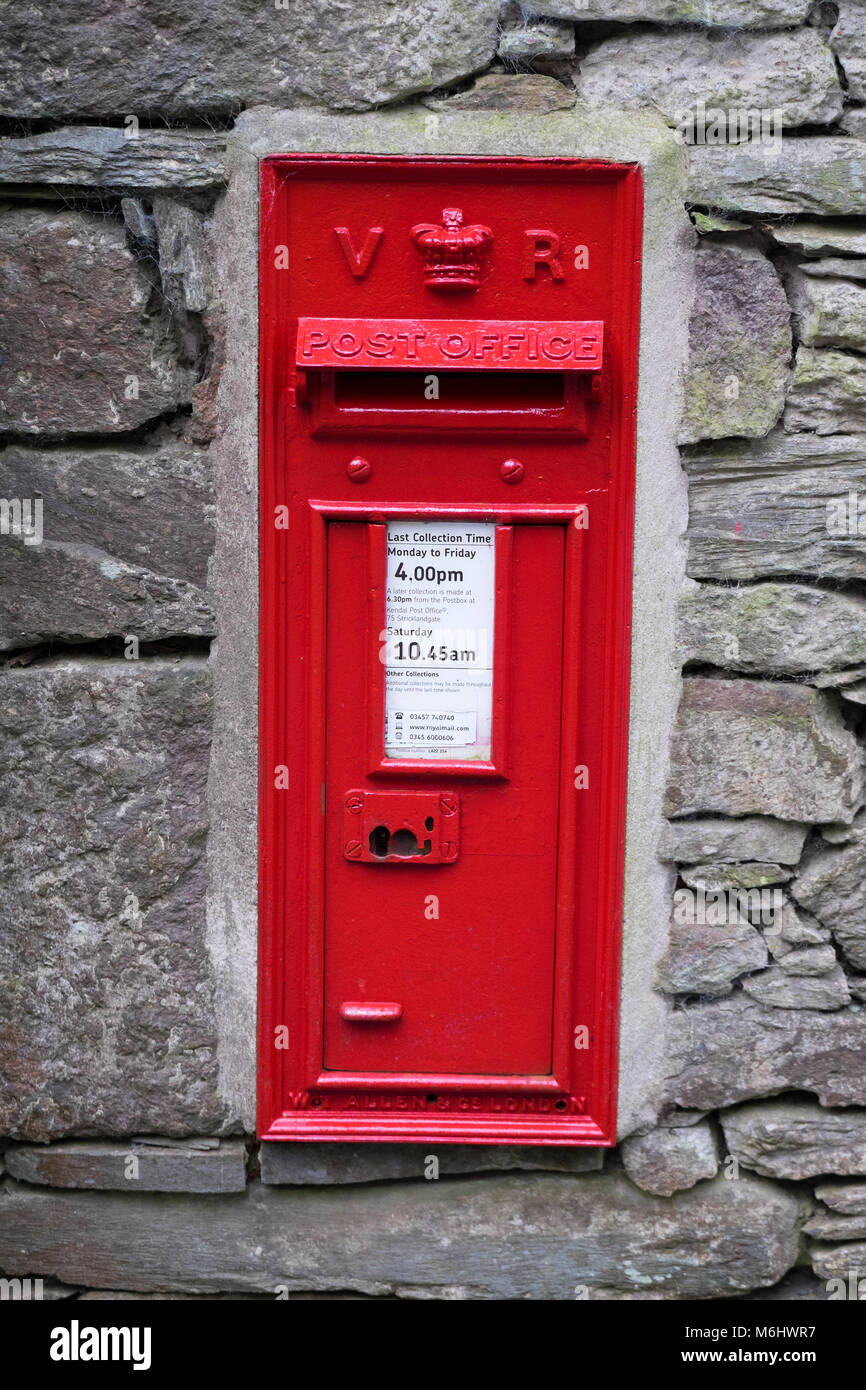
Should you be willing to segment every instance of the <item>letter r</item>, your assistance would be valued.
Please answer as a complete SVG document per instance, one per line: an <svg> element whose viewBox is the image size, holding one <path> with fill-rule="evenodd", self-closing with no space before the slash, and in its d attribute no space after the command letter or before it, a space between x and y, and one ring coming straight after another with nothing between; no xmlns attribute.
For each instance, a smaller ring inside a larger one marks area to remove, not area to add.
<svg viewBox="0 0 866 1390"><path fill-rule="evenodd" d="M524 244L522 266L522 277L528 281L535 281L537 266L543 266L548 269L554 281L562 281L565 277L558 255L561 243L560 237L554 231L541 229L527 229L524 233Z"/></svg>

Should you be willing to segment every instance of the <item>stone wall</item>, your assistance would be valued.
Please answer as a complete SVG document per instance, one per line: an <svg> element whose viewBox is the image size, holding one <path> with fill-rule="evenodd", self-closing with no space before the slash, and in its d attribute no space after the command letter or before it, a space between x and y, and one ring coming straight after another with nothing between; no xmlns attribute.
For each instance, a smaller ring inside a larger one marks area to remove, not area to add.
<svg viewBox="0 0 866 1390"><path fill-rule="evenodd" d="M402 5L192 1L176 14L152 0L118 10L90 0L49 25L36 5L10 5L0 66L0 494L3 498L0 722L4 860L0 955L0 1275L43 1277L56 1297L255 1295L352 1290L371 1296L632 1299L844 1297L866 1270L866 558L866 10L860 0L810 6L807 0L545 0L543 16L494 0L406 0ZM607 118L653 124L687 163L694 298L671 308L671 361L687 353L679 440L690 509L677 641L652 630L652 603L642 602L637 619L685 676L667 772L666 825L655 854L674 897L631 953L656 999L645 1103L625 1124L617 1151L255 1144L246 1010L254 977L255 829L248 800L255 721L255 615L229 603L233 571L254 556L255 474L238 441L225 343L254 363L256 326L239 311L231 246L233 142L253 141L257 108L360 113L384 106L397 124L477 112L493 142L502 113L553 129L564 111L578 128ZM225 842L240 845L235 878L225 872ZM689 319L688 343L675 341L677 316Z"/></svg>

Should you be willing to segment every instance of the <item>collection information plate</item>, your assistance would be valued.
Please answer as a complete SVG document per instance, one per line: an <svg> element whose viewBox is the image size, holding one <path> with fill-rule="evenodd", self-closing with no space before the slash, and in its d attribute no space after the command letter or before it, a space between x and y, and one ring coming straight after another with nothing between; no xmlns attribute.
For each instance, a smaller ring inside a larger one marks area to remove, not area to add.
<svg viewBox="0 0 866 1390"><path fill-rule="evenodd" d="M491 754L495 572L495 525L489 522L389 522L387 545L386 614L382 653L385 669L385 751L387 758L489 761Z"/></svg>

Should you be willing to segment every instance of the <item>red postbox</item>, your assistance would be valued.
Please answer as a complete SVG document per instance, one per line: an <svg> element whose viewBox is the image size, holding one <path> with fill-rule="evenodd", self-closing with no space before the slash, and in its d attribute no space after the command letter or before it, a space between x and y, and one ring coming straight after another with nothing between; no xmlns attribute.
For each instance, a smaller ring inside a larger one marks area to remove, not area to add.
<svg viewBox="0 0 866 1390"><path fill-rule="evenodd" d="M618 951L624 835L641 197L638 167L566 159L277 156L262 163L261 252L260 1134L269 1139L610 1145L615 1138Z"/></svg>

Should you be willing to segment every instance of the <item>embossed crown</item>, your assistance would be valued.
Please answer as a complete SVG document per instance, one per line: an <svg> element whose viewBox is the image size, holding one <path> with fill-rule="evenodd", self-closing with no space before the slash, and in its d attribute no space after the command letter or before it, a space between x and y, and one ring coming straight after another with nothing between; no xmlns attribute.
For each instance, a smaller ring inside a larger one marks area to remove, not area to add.
<svg viewBox="0 0 866 1390"><path fill-rule="evenodd" d="M422 223L411 228L410 237L424 260L424 282L429 288L439 290L457 290L474 289L479 287L483 257L493 238L491 228L478 224L464 226L462 208L444 208L442 214L442 224Z"/></svg>

